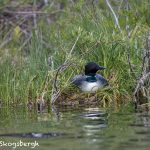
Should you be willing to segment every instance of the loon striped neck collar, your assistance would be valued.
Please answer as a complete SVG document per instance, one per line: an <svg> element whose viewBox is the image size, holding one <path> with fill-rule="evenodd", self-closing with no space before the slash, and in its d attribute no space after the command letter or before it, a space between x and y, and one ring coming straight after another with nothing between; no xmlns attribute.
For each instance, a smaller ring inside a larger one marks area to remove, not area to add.
<svg viewBox="0 0 150 150"><path fill-rule="evenodd" d="M95 76L95 74L90 74L86 75L86 81L89 82L96 82L97 80Z"/></svg>

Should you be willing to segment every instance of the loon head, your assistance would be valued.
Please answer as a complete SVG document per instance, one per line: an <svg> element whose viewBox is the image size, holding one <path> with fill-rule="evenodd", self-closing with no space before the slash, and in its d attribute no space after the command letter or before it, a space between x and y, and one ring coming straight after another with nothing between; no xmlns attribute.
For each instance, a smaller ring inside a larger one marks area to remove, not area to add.
<svg viewBox="0 0 150 150"><path fill-rule="evenodd" d="M103 70L106 68L101 66L100 66L94 62L90 62L86 64L85 67L85 75L91 76L95 76L96 72L99 70Z"/></svg>

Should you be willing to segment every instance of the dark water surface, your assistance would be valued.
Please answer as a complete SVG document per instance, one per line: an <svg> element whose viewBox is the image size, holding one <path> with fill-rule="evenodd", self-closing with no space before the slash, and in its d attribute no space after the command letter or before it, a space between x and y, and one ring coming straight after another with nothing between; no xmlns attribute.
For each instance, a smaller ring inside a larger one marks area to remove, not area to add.
<svg viewBox="0 0 150 150"><path fill-rule="evenodd" d="M20 142L29 143L34 142L38 143L34 149L43 150L107 150L150 150L150 113L128 113L128 111L116 113L111 111L107 112L103 109L95 108L85 108L73 110L65 109L61 110L55 109L51 110L49 113L45 112L39 115L36 111L31 112L23 108L18 108L14 110L13 108L0 108L0 150L10 150L14 149L21 150L32 149L33 145L28 145L14 147L16 146L10 143L16 143ZM2 143L9 143L9 146L3 145L2 147Z"/></svg>

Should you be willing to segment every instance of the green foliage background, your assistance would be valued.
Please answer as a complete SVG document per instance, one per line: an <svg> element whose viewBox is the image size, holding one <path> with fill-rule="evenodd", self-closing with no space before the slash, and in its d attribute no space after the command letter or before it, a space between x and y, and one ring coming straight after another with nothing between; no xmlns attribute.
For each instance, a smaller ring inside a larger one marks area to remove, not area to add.
<svg viewBox="0 0 150 150"><path fill-rule="evenodd" d="M37 10L35 9L43 2L34 0L30 1L26 0L14 1L6 0L0 2L1 21L0 30L1 32L0 41L0 101L8 105L13 103L16 104L26 103L29 101L35 101L39 97L43 90L47 76L49 79L49 83L45 99L50 100L52 91L52 85L54 77L59 66L67 59L75 65L66 69L65 71L60 73L58 79L58 84L61 89L65 89L69 83L69 79L73 77L74 75L82 72L84 64L90 61L94 61L107 68L102 74L109 80L110 88L99 92L102 98L112 101L121 101L121 103L132 100L132 93L134 89L136 80L135 79L130 71L128 61L128 54L130 53L130 59L136 75L139 76L141 71L142 58L144 54L146 36L149 34L150 28L149 18L150 18L149 0L131 0L125 1L111 0L110 2L113 9L118 17L119 22L122 32L119 31L115 24L114 16L107 5L105 0L78 0L74 1L64 0L52 0ZM33 12L34 9L39 13L36 17L36 24L34 24L33 14L17 15L20 17L14 17L16 12ZM76 39L76 38L80 35L79 39L70 58L68 55ZM14 12L12 18L6 14L7 10ZM10 38L9 42L5 43ZM30 17L26 19L29 15Z"/></svg>

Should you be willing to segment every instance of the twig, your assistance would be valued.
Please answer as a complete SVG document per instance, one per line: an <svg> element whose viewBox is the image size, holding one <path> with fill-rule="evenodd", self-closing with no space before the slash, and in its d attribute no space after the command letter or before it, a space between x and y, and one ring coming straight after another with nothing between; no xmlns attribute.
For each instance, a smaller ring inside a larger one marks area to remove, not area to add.
<svg viewBox="0 0 150 150"><path fill-rule="evenodd" d="M57 85L57 79L60 72L65 70L72 64L68 64L70 63L65 61L61 66L60 65L58 69L57 69L55 77L54 76L53 88L55 92L58 92L59 87L58 89Z"/></svg>
<svg viewBox="0 0 150 150"><path fill-rule="evenodd" d="M141 69L141 78L144 72L145 67L146 55L143 56L143 57Z"/></svg>
<svg viewBox="0 0 150 150"><path fill-rule="evenodd" d="M1 42L0 49L2 48L9 43L12 39L12 37L7 38L4 42L3 40L2 44Z"/></svg>
<svg viewBox="0 0 150 150"><path fill-rule="evenodd" d="M150 41L150 37L149 34L146 38L146 44L145 49L146 51L143 57L141 69L141 76L145 73L149 72L150 70L150 46L149 39Z"/></svg>
<svg viewBox="0 0 150 150"><path fill-rule="evenodd" d="M45 7L46 6L48 6L48 0L44 0Z"/></svg>
<svg viewBox="0 0 150 150"><path fill-rule="evenodd" d="M62 69L65 70L69 65L70 67L70 63L68 61L71 56L77 42L79 40L80 34L79 34L76 39L76 40L73 45L68 55L67 56L67 57L65 61L58 69L56 73L54 81L54 87L56 92L58 89L56 84L57 82L57 78L59 73Z"/></svg>
<svg viewBox="0 0 150 150"><path fill-rule="evenodd" d="M147 64L146 73L150 71L150 41L149 43L150 39L150 35L147 35L146 40L146 52Z"/></svg>
<svg viewBox="0 0 150 150"><path fill-rule="evenodd" d="M129 52L127 54L129 67L130 71L135 79L137 79L136 75L135 74L134 70L131 63L130 54L129 48L127 48L127 52Z"/></svg>
<svg viewBox="0 0 150 150"><path fill-rule="evenodd" d="M106 0L106 2L111 11L113 15L115 20L115 24L118 28L121 33L122 33L121 27L120 27L119 23L118 18L115 13L109 1L110 0Z"/></svg>
<svg viewBox="0 0 150 150"><path fill-rule="evenodd" d="M38 35L37 24L37 14L33 12L33 24L35 31L36 37ZM33 7L35 11L36 5L36 1L35 1Z"/></svg>
<svg viewBox="0 0 150 150"><path fill-rule="evenodd" d="M26 45L30 40L32 36L31 34L24 42L20 47L18 50L18 52L22 50L24 47L25 45L26 47Z"/></svg>
<svg viewBox="0 0 150 150"><path fill-rule="evenodd" d="M150 76L150 72L149 72L145 74L139 79L139 80L137 84L133 95L134 97L134 101L136 104L137 106L139 103L138 98L140 97L137 97L138 94L141 89L143 90L144 88L144 85L147 80ZM145 94L144 96L146 96ZM145 91L146 90L144 90L144 91Z"/></svg>
<svg viewBox="0 0 150 150"><path fill-rule="evenodd" d="M61 91L57 86L57 79L60 72L63 71L69 67L72 63L69 62L69 58L70 58L75 47L77 43L77 41L78 41L81 34L79 32L79 34L76 39L68 55L67 56L67 57L63 64L58 68L54 79L52 91L51 103L54 104L57 99L61 93Z"/></svg>
<svg viewBox="0 0 150 150"><path fill-rule="evenodd" d="M120 4L118 8L118 13L121 9L121 5L122 6L124 0L121 0Z"/></svg>
<svg viewBox="0 0 150 150"><path fill-rule="evenodd" d="M127 14L126 17L126 29L128 36L129 37L130 37L129 26L128 22L129 24L129 18ZM125 0L126 4L126 10L129 11L129 4L128 0Z"/></svg>
<svg viewBox="0 0 150 150"><path fill-rule="evenodd" d="M76 40L71 49L68 55L68 59L70 57L76 45L77 41L78 41L81 34L79 32L79 34L76 39ZM67 60L66 58L65 63Z"/></svg>
<svg viewBox="0 0 150 150"><path fill-rule="evenodd" d="M29 15L33 16L33 14L42 15L49 15L54 14L60 12L65 12L62 10L58 10L51 12L37 11L11 11L7 10L3 12L6 13L10 14L23 15Z"/></svg>
<svg viewBox="0 0 150 150"><path fill-rule="evenodd" d="M146 38L146 54L143 58L142 66L141 70L142 68L141 76L138 82L137 83L133 96L134 96L134 102L137 109L137 106L143 103L143 102L142 102L144 98L144 103L146 103L148 100L149 95L148 95L144 86L146 85L150 86L148 84L150 76L150 46L149 42L150 38L149 34Z"/></svg>
<svg viewBox="0 0 150 150"><path fill-rule="evenodd" d="M53 86L52 90L53 88L52 92L53 90L52 94L52 98L53 97L51 101L53 102L51 103L55 103L57 97L60 95L61 91L58 87L57 84L57 79L60 72L65 70L70 66L73 64L69 62L65 62L64 64L59 67L54 78ZM55 96L55 100L54 98Z"/></svg>
<svg viewBox="0 0 150 150"><path fill-rule="evenodd" d="M96 20L97 20L97 16L95 4L94 5L95 0L92 0L93 13Z"/></svg>

